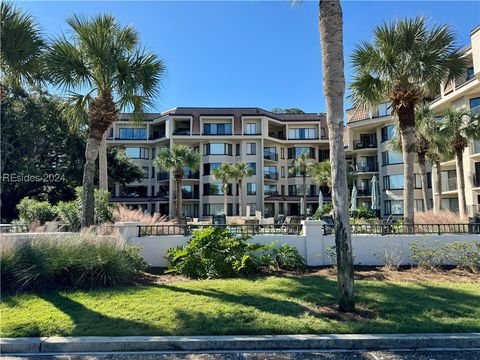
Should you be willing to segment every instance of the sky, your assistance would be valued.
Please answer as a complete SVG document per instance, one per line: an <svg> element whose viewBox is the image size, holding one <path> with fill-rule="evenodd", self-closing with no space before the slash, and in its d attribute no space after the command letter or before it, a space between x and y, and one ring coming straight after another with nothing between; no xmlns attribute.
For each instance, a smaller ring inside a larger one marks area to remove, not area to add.
<svg viewBox="0 0 480 360"><path fill-rule="evenodd" d="M307 112L325 112L325 104L322 88L321 53L318 26L318 1L304 1L295 7L286 1L146 1L103 1L16 1L17 5L32 14L39 22L47 37L57 36L69 29L65 19L75 13L90 16L100 13L109 13L115 16L121 24L132 24L139 32L142 45L162 58L166 62L167 72L160 94L152 111L159 112L178 106L233 107L250 106L264 109L298 107ZM395 19L420 15L428 16L432 22L447 23L452 26L458 37L459 46L470 44L470 31L480 24L480 1L343 1L344 23L344 42L347 84L351 75L349 57L356 43L372 39L372 33L375 26Z"/></svg>

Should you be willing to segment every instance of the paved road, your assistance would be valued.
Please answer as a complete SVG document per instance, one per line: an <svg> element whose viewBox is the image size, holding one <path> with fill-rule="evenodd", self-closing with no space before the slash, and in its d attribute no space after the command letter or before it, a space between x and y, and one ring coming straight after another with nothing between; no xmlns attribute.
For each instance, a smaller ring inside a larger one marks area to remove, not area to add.
<svg viewBox="0 0 480 360"><path fill-rule="evenodd" d="M139 353L94 354L73 354L41 356L2 356L1 358L7 360L24 360L28 359L35 360L143 360L252 360L312 360L316 359L321 360L480 360L480 350L461 351L444 349L432 351L386 351L344 352L340 351L332 352L296 352L256 353L252 352L242 353L203 354L199 353L191 354Z"/></svg>

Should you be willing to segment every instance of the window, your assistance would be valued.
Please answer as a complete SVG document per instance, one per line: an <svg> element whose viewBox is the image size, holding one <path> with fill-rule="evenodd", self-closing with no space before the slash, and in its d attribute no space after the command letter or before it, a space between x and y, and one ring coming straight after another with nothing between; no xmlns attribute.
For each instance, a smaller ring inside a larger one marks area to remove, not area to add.
<svg viewBox="0 0 480 360"><path fill-rule="evenodd" d="M148 159L149 155L148 148L136 147L126 147L125 152L126 156L132 159Z"/></svg>
<svg viewBox="0 0 480 360"><path fill-rule="evenodd" d="M203 175L211 175L214 169L215 169L221 166L221 163L207 163L203 164Z"/></svg>
<svg viewBox="0 0 480 360"><path fill-rule="evenodd" d="M384 185L384 190L399 190L403 189L404 185L404 176L402 175L388 175L390 176L385 176L383 177Z"/></svg>
<svg viewBox="0 0 480 360"><path fill-rule="evenodd" d="M432 188L432 176L431 172L428 172L426 176L427 176L427 188L430 189Z"/></svg>
<svg viewBox="0 0 480 360"><path fill-rule="evenodd" d="M151 159L154 159L156 154L156 150L157 149L153 148L151 150Z"/></svg>
<svg viewBox="0 0 480 360"><path fill-rule="evenodd" d="M320 149L319 152L319 162L326 161L324 160L329 160L329 150L327 149Z"/></svg>
<svg viewBox="0 0 480 360"><path fill-rule="evenodd" d="M387 126L382 128L381 131L381 141L384 142L389 140L393 138L394 134L395 126L393 125L389 125Z"/></svg>
<svg viewBox="0 0 480 360"><path fill-rule="evenodd" d="M303 196L304 193L304 189L303 185L288 185L288 192L290 196ZM307 186L306 190L307 192L306 194L309 196L314 196L315 194L315 185L309 185L311 186Z"/></svg>
<svg viewBox="0 0 480 360"><path fill-rule="evenodd" d="M278 175L276 166L265 166L264 169L264 177L267 179L273 180L277 180L278 179Z"/></svg>
<svg viewBox="0 0 480 360"><path fill-rule="evenodd" d="M417 212L423 212L424 210L424 206L423 199L415 199L414 204L414 211Z"/></svg>
<svg viewBox="0 0 480 360"><path fill-rule="evenodd" d="M277 185L264 185L264 194L267 195L277 195Z"/></svg>
<svg viewBox="0 0 480 360"><path fill-rule="evenodd" d="M403 200L385 200L384 203L384 211L385 215L403 215Z"/></svg>
<svg viewBox="0 0 480 360"><path fill-rule="evenodd" d="M458 213L459 211L459 209L458 198L443 198L442 201L442 208L450 210L450 211Z"/></svg>
<svg viewBox="0 0 480 360"><path fill-rule="evenodd" d="M293 148L288 148L288 159L292 159L296 158L301 155L300 154L305 152L306 153L308 154L310 158L315 159L315 149L311 147L295 147Z"/></svg>
<svg viewBox="0 0 480 360"><path fill-rule="evenodd" d="M414 188L417 189L421 189L422 187L421 177L420 174L414 174Z"/></svg>
<svg viewBox="0 0 480 360"><path fill-rule="evenodd" d="M245 134L249 135L253 135L257 134L257 124L255 123L247 123L245 126Z"/></svg>
<svg viewBox="0 0 480 360"><path fill-rule="evenodd" d="M239 156L241 154L240 149L240 144L236 144L236 156Z"/></svg>
<svg viewBox="0 0 480 360"><path fill-rule="evenodd" d="M246 154L249 155L256 155L256 143L247 143L247 150Z"/></svg>
<svg viewBox="0 0 480 360"><path fill-rule="evenodd" d="M281 185L281 195L285 195L285 185ZM282 202L281 204L283 204Z"/></svg>
<svg viewBox="0 0 480 360"><path fill-rule="evenodd" d="M223 185L219 183L205 183L203 189L203 195L215 196L218 195L223 195ZM227 194L228 195L232 195L232 185L228 183Z"/></svg>
<svg viewBox="0 0 480 360"><path fill-rule="evenodd" d="M232 135L232 127L231 123L208 123L204 124L204 135Z"/></svg>
<svg viewBox="0 0 480 360"><path fill-rule="evenodd" d="M322 127L320 128L321 132L321 137L322 139L326 139L327 138L326 129Z"/></svg>
<svg viewBox="0 0 480 360"><path fill-rule="evenodd" d="M466 81L470 81L469 80L474 78L474 68L472 67L468 67L466 70Z"/></svg>
<svg viewBox="0 0 480 360"><path fill-rule="evenodd" d="M281 153L281 159L285 159L285 154L284 150L286 150L282 147L281 149L280 147Z"/></svg>
<svg viewBox="0 0 480 360"><path fill-rule="evenodd" d="M247 195L256 195L256 183L247 183Z"/></svg>
<svg viewBox="0 0 480 360"><path fill-rule="evenodd" d="M318 137L317 132L317 128L290 128L289 131L289 139L297 139L301 140L310 139L317 139Z"/></svg>
<svg viewBox="0 0 480 360"><path fill-rule="evenodd" d="M386 151L382 152L382 164L383 166L390 165L399 164L403 163L403 157L401 152L391 151Z"/></svg>
<svg viewBox="0 0 480 360"><path fill-rule="evenodd" d="M264 147L264 159L275 161L279 160L278 159L278 156L276 152L276 147Z"/></svg>
<svg viewBox="0 0 480 360"><path fill-rule="evenodd" d="M204 144L204 155L232 155L232 146L231 144L221 143L212 143L210 144Z"/></svg>
<svg viewBox="0 0 480 360"><path fill-rule="evenodd" d="M250 162L246 164L250 167L250 168L252 171L252 175L256 175L256 163L252 162Z"/></svg>
<svg viewBox="0 0 480 360"><path fill-rule="evenodd" d="M194 198L193 197L193 193L194 193L193 189L193 185L182 185L181 190L182 188L182 197L186 199Z"/></svg>
<svg viewBox="0 0 480 360"><path fill-rule="evenodd" d="M284 178L285 178L285 168L283 165L281 168L281 177Z"/></svg>
<svg viewBox="0 0 480 360"><path fill-rule="evenodd" d="M142 166L143 173L143 177L144 179L148 178L149 171L149 167L145 166Z"/></svg>
<svg viewBox="0 0 480 360"><path fill-rule="evenodd" d="M381 103L378 107L378 116L380 117L384 116L388 116L389 115L389 111L390 103L388 102L384 102L386 103Z"/></svg>
<svg viewBox="0 0 480 360"><path fill-rule="evenodd" d="M222 204L203 204L203 216L222 215L224 214L224 205ZM227 216L231 216L233 212L233 208L232 204L227 204Z"/></svg>
<svg viewBox="0 0 480 360"><path fill-rule="evenodd" d="M155 167L151 167L151 178L155 178Z"/></svg>
<svg viewBox="0 0 480 360"><path fill-rule="evenodd" d="M476 97L478 98L473 98L469 100L469 103L471 111L475 114L480 114L480 97Z"/></svg>
<svg viewBox="0 0 480 360"><path fill-rule="evenodd" d="M147 139L146 128L120 128L119 131L119 138L122 139L136 139L145 140Z"/></svg>
<svg viewBox="0 0 480 360"><path fill-rule="evenodd" d="M250 214L248 215L253 216L254 216L257 208L256 203L247 203L247 206L250 207Z"/></svg>

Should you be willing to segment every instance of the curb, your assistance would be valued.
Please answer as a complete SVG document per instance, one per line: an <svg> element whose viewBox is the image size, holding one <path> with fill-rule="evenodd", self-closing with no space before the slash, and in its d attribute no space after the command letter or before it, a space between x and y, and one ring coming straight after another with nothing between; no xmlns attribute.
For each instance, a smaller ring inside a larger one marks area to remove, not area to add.
<svg viewBox="0 0 480 360"><path fill-rule="evenodd" d="M465 349L470 348L480 348L480 333L454 333L450 334L436 333L428 334L340 334L318 335L273 335L251 336L151 336L99 337L94 336L76 337L18 338L0 338L0 353L59 353L82 352L114 352L137 351L194 351L271 350L368 350L392 349L447 348Z"/></svg>

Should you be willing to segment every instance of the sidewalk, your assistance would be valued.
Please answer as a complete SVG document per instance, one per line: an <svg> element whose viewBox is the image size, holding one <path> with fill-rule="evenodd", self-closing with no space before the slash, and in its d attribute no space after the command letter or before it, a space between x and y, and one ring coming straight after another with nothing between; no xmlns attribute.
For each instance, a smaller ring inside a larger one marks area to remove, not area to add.
<svg viewBox="0 0 480 360"><path fill-rule="evenodd" d="M13 338L0 338L0 349L2 354L12 353L21 354L92 352L99 353L103 352L152 351L160 352L181 351L235 351L262 350L269 351L292 350L359 350L410 349L433 349L438 348L469 349L480 348L480 333L425 334L340 334L318 335L278 335L246 336L164 336L96 337L91 336L81 337Z"/></svg>

